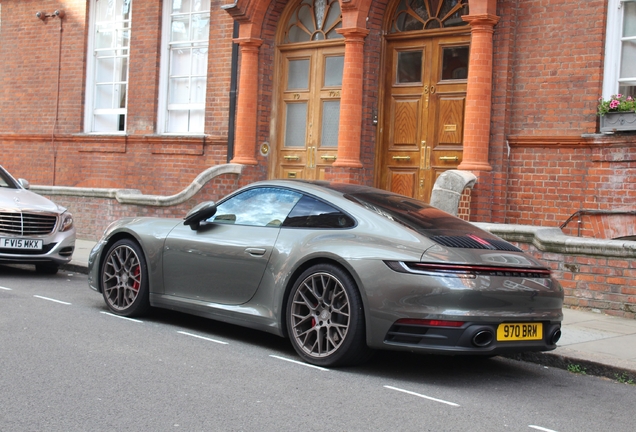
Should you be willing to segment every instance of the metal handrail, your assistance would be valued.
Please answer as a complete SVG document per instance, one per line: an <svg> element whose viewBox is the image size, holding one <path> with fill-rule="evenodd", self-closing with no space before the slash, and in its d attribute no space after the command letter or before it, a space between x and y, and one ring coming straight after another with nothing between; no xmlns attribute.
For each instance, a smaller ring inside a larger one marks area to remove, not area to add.
<svg viewBox="0 0 636 432"><path fill-rule="evenodd" d="M582 221L582 216L589 215L636 215L636 211L623 211L601 210L579 210L571 215L564 223L560 225L560 229L565 228L569 222L571 222L574 218L578 217L578 221L577 234L580 237Z"/></svg>

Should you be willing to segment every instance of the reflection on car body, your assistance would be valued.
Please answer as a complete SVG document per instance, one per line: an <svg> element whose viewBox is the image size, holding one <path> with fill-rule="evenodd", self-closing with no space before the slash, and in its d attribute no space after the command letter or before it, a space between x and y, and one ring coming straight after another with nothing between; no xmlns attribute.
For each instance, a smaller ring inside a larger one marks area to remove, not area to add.
<svg viewBox="0 0 636 432"><path fill-rule="evenodd" d="M563 290L546 267L511 244L464 221L414 199L364 186L332 183L277 180L251 184L217 203L198 204L183 220L152 218L123 219L112 224L92 251L89 260L89 286L102 294L112 312L126 316L142 315L149 307L167 308L271 332L288 338L301 358L313 364L327 366L354 364L365 361L374 349L406 350L425 353L486 355L555 349L562 318Z"/></svg>

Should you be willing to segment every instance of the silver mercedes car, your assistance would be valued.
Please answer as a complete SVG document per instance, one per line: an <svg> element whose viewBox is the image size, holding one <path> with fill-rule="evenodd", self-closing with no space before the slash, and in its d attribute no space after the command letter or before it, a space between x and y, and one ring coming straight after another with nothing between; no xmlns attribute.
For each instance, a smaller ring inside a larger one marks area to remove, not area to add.
<svg viewBox="0 0 636 432"><path fill-rule="evenodd" d="M59 265L67 263L71 260L74 251L76 234L72 216L66 209L39 195L28 190L30 184L24 179L16 180L0 165L0 263L34 264L37 272L52 274L57 273Z"/></svg>
<svg viewBox="0 0 636 432"><path fill-rule="evenodd" d="M298 355L307 362L322 366L352 365L365 361L375 349L402 350L425 353L492 356L496 354L554 350L561 333L563 290L548 268L516 247L471 224L414 199L365 186L332 183L277 180L255 183L239 190L215 204L209 201L193 208L183 220L139 217L120 220L110 226L89 256L89 286L102 294L109 310L121 316L138 316L152 307L171 309L265 331L289 338Z"/></svg>

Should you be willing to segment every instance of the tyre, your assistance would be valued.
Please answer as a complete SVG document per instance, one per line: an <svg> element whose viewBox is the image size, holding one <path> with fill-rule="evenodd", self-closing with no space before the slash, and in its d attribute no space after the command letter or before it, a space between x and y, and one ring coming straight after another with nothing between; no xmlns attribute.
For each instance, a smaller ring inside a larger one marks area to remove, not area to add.
<svg viewBox="0 0 636 432"><path fill-rule="evenodd" d="M353 278L337 266L330 264L320 264L307 269L298 279L291 290L287 303L287 322L288 334L294 348L304 361L319 366L340 366L360 364L370 357L371 351L366 344L365 321L361 298Z"/></svg>
<svg viewBox="0 0 636 432"><path fill-rule="evenodd" d="M138 244L129 239L122 239L113 244L108 250L101 266L100 279L101 288L105 302L110 310L118 315L129 317L141 315L149 309L149 288L147 267L143 252Z"/></svg>
<svg viewBox="0 0 636 432"><path fill-rule="evenodd" d="M57 274L59 268L58 264L54 263L39 263L34 265L37 273L51 275Z"/></svg>

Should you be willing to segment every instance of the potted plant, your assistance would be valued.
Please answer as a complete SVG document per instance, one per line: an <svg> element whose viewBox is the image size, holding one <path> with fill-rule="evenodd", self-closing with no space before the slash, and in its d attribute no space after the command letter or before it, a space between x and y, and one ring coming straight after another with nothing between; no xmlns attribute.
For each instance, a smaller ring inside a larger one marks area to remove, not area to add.
<svg viewBox="0 0 636 432"><path fill-rule="evenodd" d="M620 131L636 131L636 100L631 96L627 96L620 94L610 96L610 100L599 99L598 114L600 117L600 131L603 133L610 133Z"/></svg>

